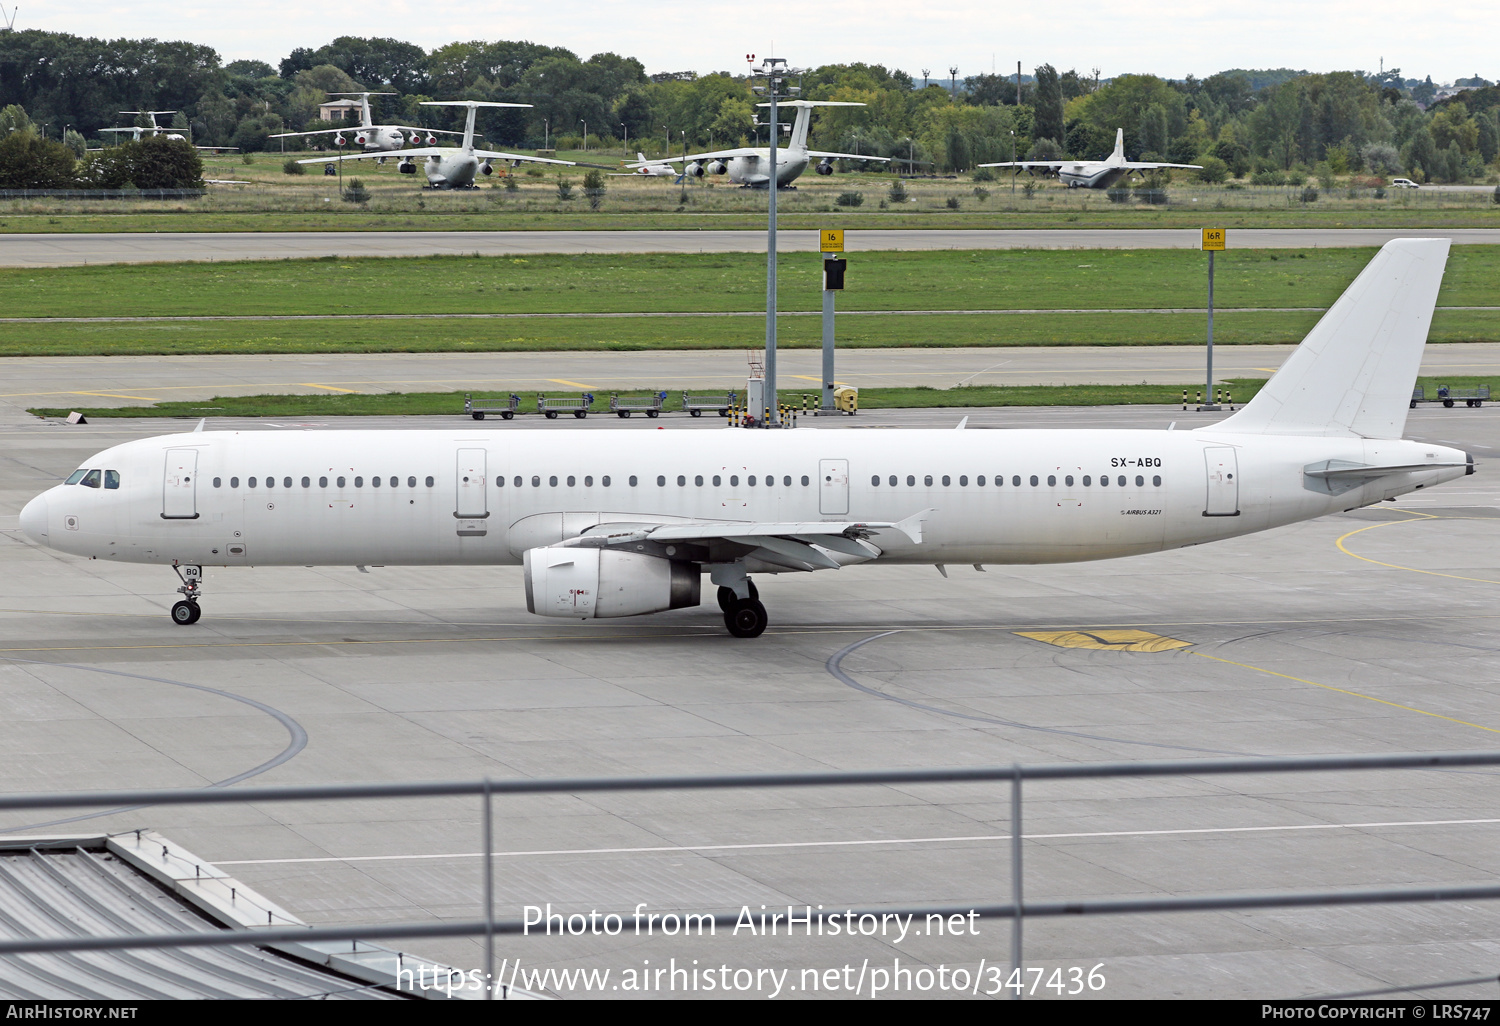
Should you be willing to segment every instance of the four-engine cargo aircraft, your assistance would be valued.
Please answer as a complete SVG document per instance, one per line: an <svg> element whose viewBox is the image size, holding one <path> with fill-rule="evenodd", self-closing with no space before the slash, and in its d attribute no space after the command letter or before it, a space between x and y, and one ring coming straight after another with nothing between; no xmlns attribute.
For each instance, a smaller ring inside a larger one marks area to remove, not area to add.
<svg viewBox="0 0 1500 1026"><path fill-rule="evenodd" d="M806 145L812 107L821 106L866 106L856 102L792 100L779 102L778 107L794 107L797 111L787 146L778 146L776 171L777 187L785 188L801 175L813 158L820 158L815 170L821 175L830 175L833 171L832 159L843 158L886 162L891 158L811 150ZM770 147L747 147L665 158L661 161L646 161L644 157L626 167L637 168L651 164L684 162L683 173L692 177L701 177L706 173L714 175L727 174L733 183L756 188L766 188L770 178Z"/></svg>
<svg viewBox="0 0 1500 1026"><path fill-rule="evenodd" d="M1117 129L1115 147L1110 156L1102 161L1019 161L981 164L980 167L1010 167L1028 169L1043 169L1056 172L1063 183L1070 187L1107 189L1132 171L1169 168L1202 169L1199 165L1152 162L1127 162L1124 155L1123 129Z"/></svg>
<svg viewBox="0 0 1500 1026"><path fill-rule="evenodd" d="M1448 239L1406 239L1387 243L1248 406L1221 422L1193 430L810 430L550 431L474 430L197 431L126 442L87 459L66 481L28 502L19 519L27 537L75 556L172 566L184 581L171 617L183 625L198 620L203 566L292 565L520 565L530 611L549 617L606 618L697 606L706 573L733 635L754 638L768 623L751 575L836 570L867 562L914 564L1038 564L1128 556L1231 538L1371 504L1473 473L1473 458L1454 448L1401 438L1449 246Z"/></svg>
<svg viewBox="0 0 1500 1026"><path fill-rule="evenodd" d="M575 166L575 162L497 151L476 149L474 143L476 112L479 107L531 107L527 104L467 100L463 101L422 101L423 106L449 106L467 108L467 116L461 144L456 148L423 147L398 151L394 155L399 157L398 172L415 174L417 157L425 157L424 171L430 187L436 189L452 189L471 188L477 174L493 174L491 160L523 161ZM299 160L299 164L317 164L335 161L375 158L384 160L386 152L368 152L334 157Z"/></svg>
<svg viewBox="0 0 1500 1026"><path fill-rule="evenodd" d="M437 134L460 135L461 133L443 130L424 129L397 125L374 125L369 97L397 95L393 93L356 92L351 93L329 93L330 96L357 97L361 100L361 119L359 125L308 132L283 133L269 136L274 139L334 135L336 144L342 147L349 142L370 152L388 153L399 150L409 142L415 144L425 140L430 147L438 143Z"/></svg>

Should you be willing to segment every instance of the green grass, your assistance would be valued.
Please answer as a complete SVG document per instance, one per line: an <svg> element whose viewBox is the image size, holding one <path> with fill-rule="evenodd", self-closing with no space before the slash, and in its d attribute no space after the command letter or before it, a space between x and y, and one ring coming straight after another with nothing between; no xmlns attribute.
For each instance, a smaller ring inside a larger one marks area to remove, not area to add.
<svg viewBox="0 0 1500 1026"><path fill-rule="evenodd" d="M763 257L752 254L322 259L0 270L0 295L11 297L6 312L33 317L127 317L158 312L179 316L249 315L265 320L32 321L0 323L0 355L145 355L149 354L724 349L754 346L763 329L759 317L634 317L642 311L699 314L752 311L764 303ZM1109 308L1202 308L1207 284L1203 254L1170 249L852 254L848 289L838 298L840 347L1199 344L1204 336L1204 314L1109 313ZM1217 266L1215 340L1224 344L1297 342L1368 261L1373 249L1330 249L1306 251L1231 251ZM1500 246L1461 246L1453 250L1438 303L1447 307L1496 304L1493 282L1500 278ZM780 300L784 311L814 312L821 302L818 254L790 254L780 262ZM1432 341L1500 340L1500 311L1438 309ZM821 335L818 317L783 317L778 330L789 348L817 347ZM888 310L1070 310L1086 312L877 316ZM434 315L423 320L373 320L363 314ZM461 319L443 314L505 314L504 319ZM543 312L595 316L529 317Z"/></svg>
<svg viewBox="0 0 1500 1026"><path fill-rule="evenodd" d="M64 417L74 409L90 418L188 417L193 418L229 416L242 417L442 415L463 416L465 392L411 393L218 397L204 401L162 402L149 406L106 408L34 408L27 412L43 417ZM1184 385L1090 385L1086 386L973 386L942 390L925 387L860 389L860 409L1001 407L1006 406L1089 406L1180 403ZM1236 379L1227 383L1238 404L1247 401L1265 382L1255 379ZM599 392L592 414L608 416L608 392ZM783 388L781 401L800 407L802 392ZM535 396L524 394L521 411L529 417L535 417ZM681 412L680 392L672 392L663 409ZM647 395L645 391L620 391L620 395ZM809 391L810 401L815 407L819 396ZM503 400L503 396L486 395L482 398Z"/></svg>

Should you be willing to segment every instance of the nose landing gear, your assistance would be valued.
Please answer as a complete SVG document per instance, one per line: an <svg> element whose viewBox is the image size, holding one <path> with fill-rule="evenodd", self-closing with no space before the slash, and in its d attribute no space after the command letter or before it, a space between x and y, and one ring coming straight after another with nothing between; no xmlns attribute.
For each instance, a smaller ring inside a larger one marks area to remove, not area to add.
<svg viewBox="0 0 1500 1026"><path fill-rule="evenodd" d="M196 565L180 566L173 563L173 568L183 585L176 590L185 597L173 605L170 615L176 625L190 625L198 622L201 616L199 601L202 591L202 567Z"/></svg>

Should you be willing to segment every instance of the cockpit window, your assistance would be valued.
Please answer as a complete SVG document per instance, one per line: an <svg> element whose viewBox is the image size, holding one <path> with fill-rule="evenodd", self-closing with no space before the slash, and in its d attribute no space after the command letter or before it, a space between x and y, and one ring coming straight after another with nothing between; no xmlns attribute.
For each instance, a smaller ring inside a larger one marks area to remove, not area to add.
<svg viewBox="0 0 1500 1026"><path fill-rule="evenodd" d="M120 486L120 476L118 471L112 470L106 470L104 474L104 487L107 489L118 489Z"/></svg>
<svg viewBox="0 0 1500 1026"><path fill-rule="evenodd" d="M89 471L86 469L80 469L75 471L66 479L65 484L70 485L77 485Z"/></svg>
<svg viewBox="0 0 1500 1026"><path fill-rule="evenodd" d="M100 487L102 471L95 469L87 472L80 482L83 486L94 488Z"/></svg>

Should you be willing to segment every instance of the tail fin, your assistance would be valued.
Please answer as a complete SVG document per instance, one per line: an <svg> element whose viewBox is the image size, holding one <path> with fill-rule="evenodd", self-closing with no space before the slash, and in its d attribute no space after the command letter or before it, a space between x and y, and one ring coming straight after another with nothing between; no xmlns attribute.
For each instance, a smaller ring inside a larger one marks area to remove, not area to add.
<svg viewBox="0 0 1500 1026"><path fill-rule="evenodd" d="M637 156L639 162L643 164L647 162L647 158L645 158L644 153L638 150Z"/></svg>
<svg viewBox="0 0 1500 1026"><path fill-rule="evenodd" d="M1322 318L1256 397L1239 412L1214 427L1217 432L1401 438L1450 246L1449 239L1401 239L1388 242Z"/></svg>
<svg viewBox="0 0 1500 1026"><path fill-rule="evenodd" d="M1112 160L1124 161L1123 136L1123 128L1117 128L1117 132L1114 150L1111 156Z"/></svg>

